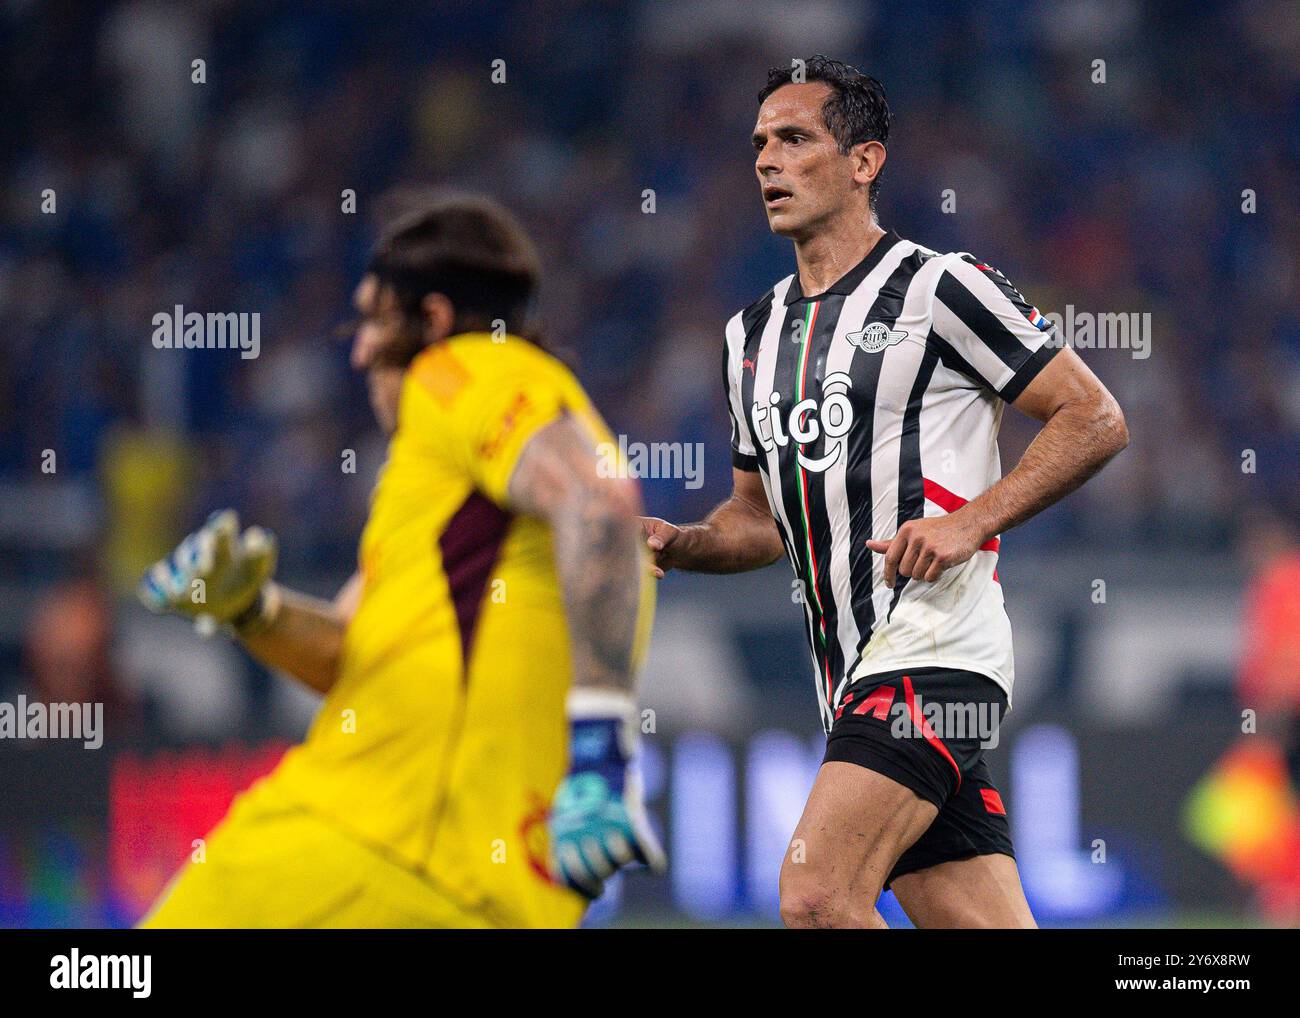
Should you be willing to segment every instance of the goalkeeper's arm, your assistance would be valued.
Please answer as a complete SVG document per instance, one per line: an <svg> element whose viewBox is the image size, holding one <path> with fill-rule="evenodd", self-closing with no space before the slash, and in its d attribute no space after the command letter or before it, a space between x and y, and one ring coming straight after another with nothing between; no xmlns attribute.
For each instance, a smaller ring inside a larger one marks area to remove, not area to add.
<svg viewBox="0 0 1300 1018"><path fill-rule="evenodd" d="M360 577L353 576L332 603L284 588L274 582L276 548L273 536L254 526L240 533L237 514L230 510L214 513L202 527L183 541L171 555L155 564L145 575L138 590L142 602L154 612L171 612L193 619L201 632L210 633L220 626L227 628L264 664L288 674L321 693L328 692L336 680L344 630L355 608L360 591Z"/></svg>
<svg viewBox="0 0 1300 1018"><path fill-rule="evenodd" d="M637 737L636 662L643 584L649 576L640 550L639 497L634 482L599 477L596 449L588 436L571 418L563 417L539 431L526 445L511 476L508 493L514 508L545 520L551 527L556 567L565 600L573 673L568 708L570 727L570 770L557 792L550 819L552 862L558 880L590 898L599 896L607 879L628 862L662 866L664 855L645 815L635 761Z"/></svg>
<svg viewBox="0 0 1300 1018"><path fill-rule="evenodd" d="M281 604L274 618L263 628L236 634L248 650L263 664L289 674L320 693L327 693L336 681L344 631L354 611L360 590L360 574L354 574L332 602L317 598L276 585L280 595Z"/></svg>

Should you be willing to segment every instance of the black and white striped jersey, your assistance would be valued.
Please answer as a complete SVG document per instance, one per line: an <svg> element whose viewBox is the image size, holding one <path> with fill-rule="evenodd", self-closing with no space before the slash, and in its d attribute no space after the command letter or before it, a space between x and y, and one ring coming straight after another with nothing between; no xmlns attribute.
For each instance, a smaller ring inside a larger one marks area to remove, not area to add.
<svg viewBox="0 0 1300 1018"><path fill-rule="evenodd" d="M727 323L724 368L735 466L759 471L799 583L816 672L819 703L828 730L846 684L861 676L902 668L936 666L976 671L996 681L1010 696L1013 679L1011 631L996 570L998 538L933 583L899 577L892 590L883 583L883 558L866 547L867 539L889 540L906 520L949 513L985 491L1002 476L996 440L1005 403L1015 399L1058 350L1051 325L999 272L964 253L939 254L889 232L862 262L821 295L804 296L796 275L787 277Z"/></svg>

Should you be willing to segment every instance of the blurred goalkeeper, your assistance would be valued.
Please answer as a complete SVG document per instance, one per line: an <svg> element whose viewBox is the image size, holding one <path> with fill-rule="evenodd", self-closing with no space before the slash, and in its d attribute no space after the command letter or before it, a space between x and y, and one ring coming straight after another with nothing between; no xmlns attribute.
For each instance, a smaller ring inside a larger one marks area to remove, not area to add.
<svg viewBox="0 0 1300 1018"><path fill-rule="evenodd" d="M360 316L352 351L352 366L366 372L373 409L392 440L361 541L358 570L331 604L276 585L274 537L221 511L144 576L140 596L151 609L189 615L204 629L226 628L258 658L326 695L305 742L289 752L274 772L240 797L207 841L206 862L186 865L142 924L155 927L499 927L575 925L609 876L626 863L660 864L662 853L646 822L635 771L635 675L651 619L654 592L638 535L639 496L632 481L598 477L597 445L613 439L570 371L521 334L540 271L532 243L509 215L483 198L448 196L422 200L387 226L353 298Z"/></svg>

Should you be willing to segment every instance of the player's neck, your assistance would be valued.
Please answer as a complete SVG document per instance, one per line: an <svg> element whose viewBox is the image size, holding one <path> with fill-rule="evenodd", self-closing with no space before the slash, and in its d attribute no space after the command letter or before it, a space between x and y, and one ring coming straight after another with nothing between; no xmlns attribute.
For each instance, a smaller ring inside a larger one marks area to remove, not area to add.
<svg viewBox="0 0 1300 1018"><path fill-rule="evenodd" d="M858 216L847 216L842 219L825 224L813 235L794 242L800 287L805 295L821 294L862 261L885 234L873 216L864 224Z"/></svg>

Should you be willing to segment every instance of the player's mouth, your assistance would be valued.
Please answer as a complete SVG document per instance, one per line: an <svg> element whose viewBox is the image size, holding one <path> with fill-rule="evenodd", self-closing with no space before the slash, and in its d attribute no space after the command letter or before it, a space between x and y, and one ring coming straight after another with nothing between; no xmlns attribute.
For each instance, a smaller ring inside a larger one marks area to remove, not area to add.
<svg viewBox="0 0 1300 1018"><path fill-rule="evenodd" d="M778 209L788 202L792 196L792 191L775 184L764 184L762 190L765 206L770 210Z"/></svg>

